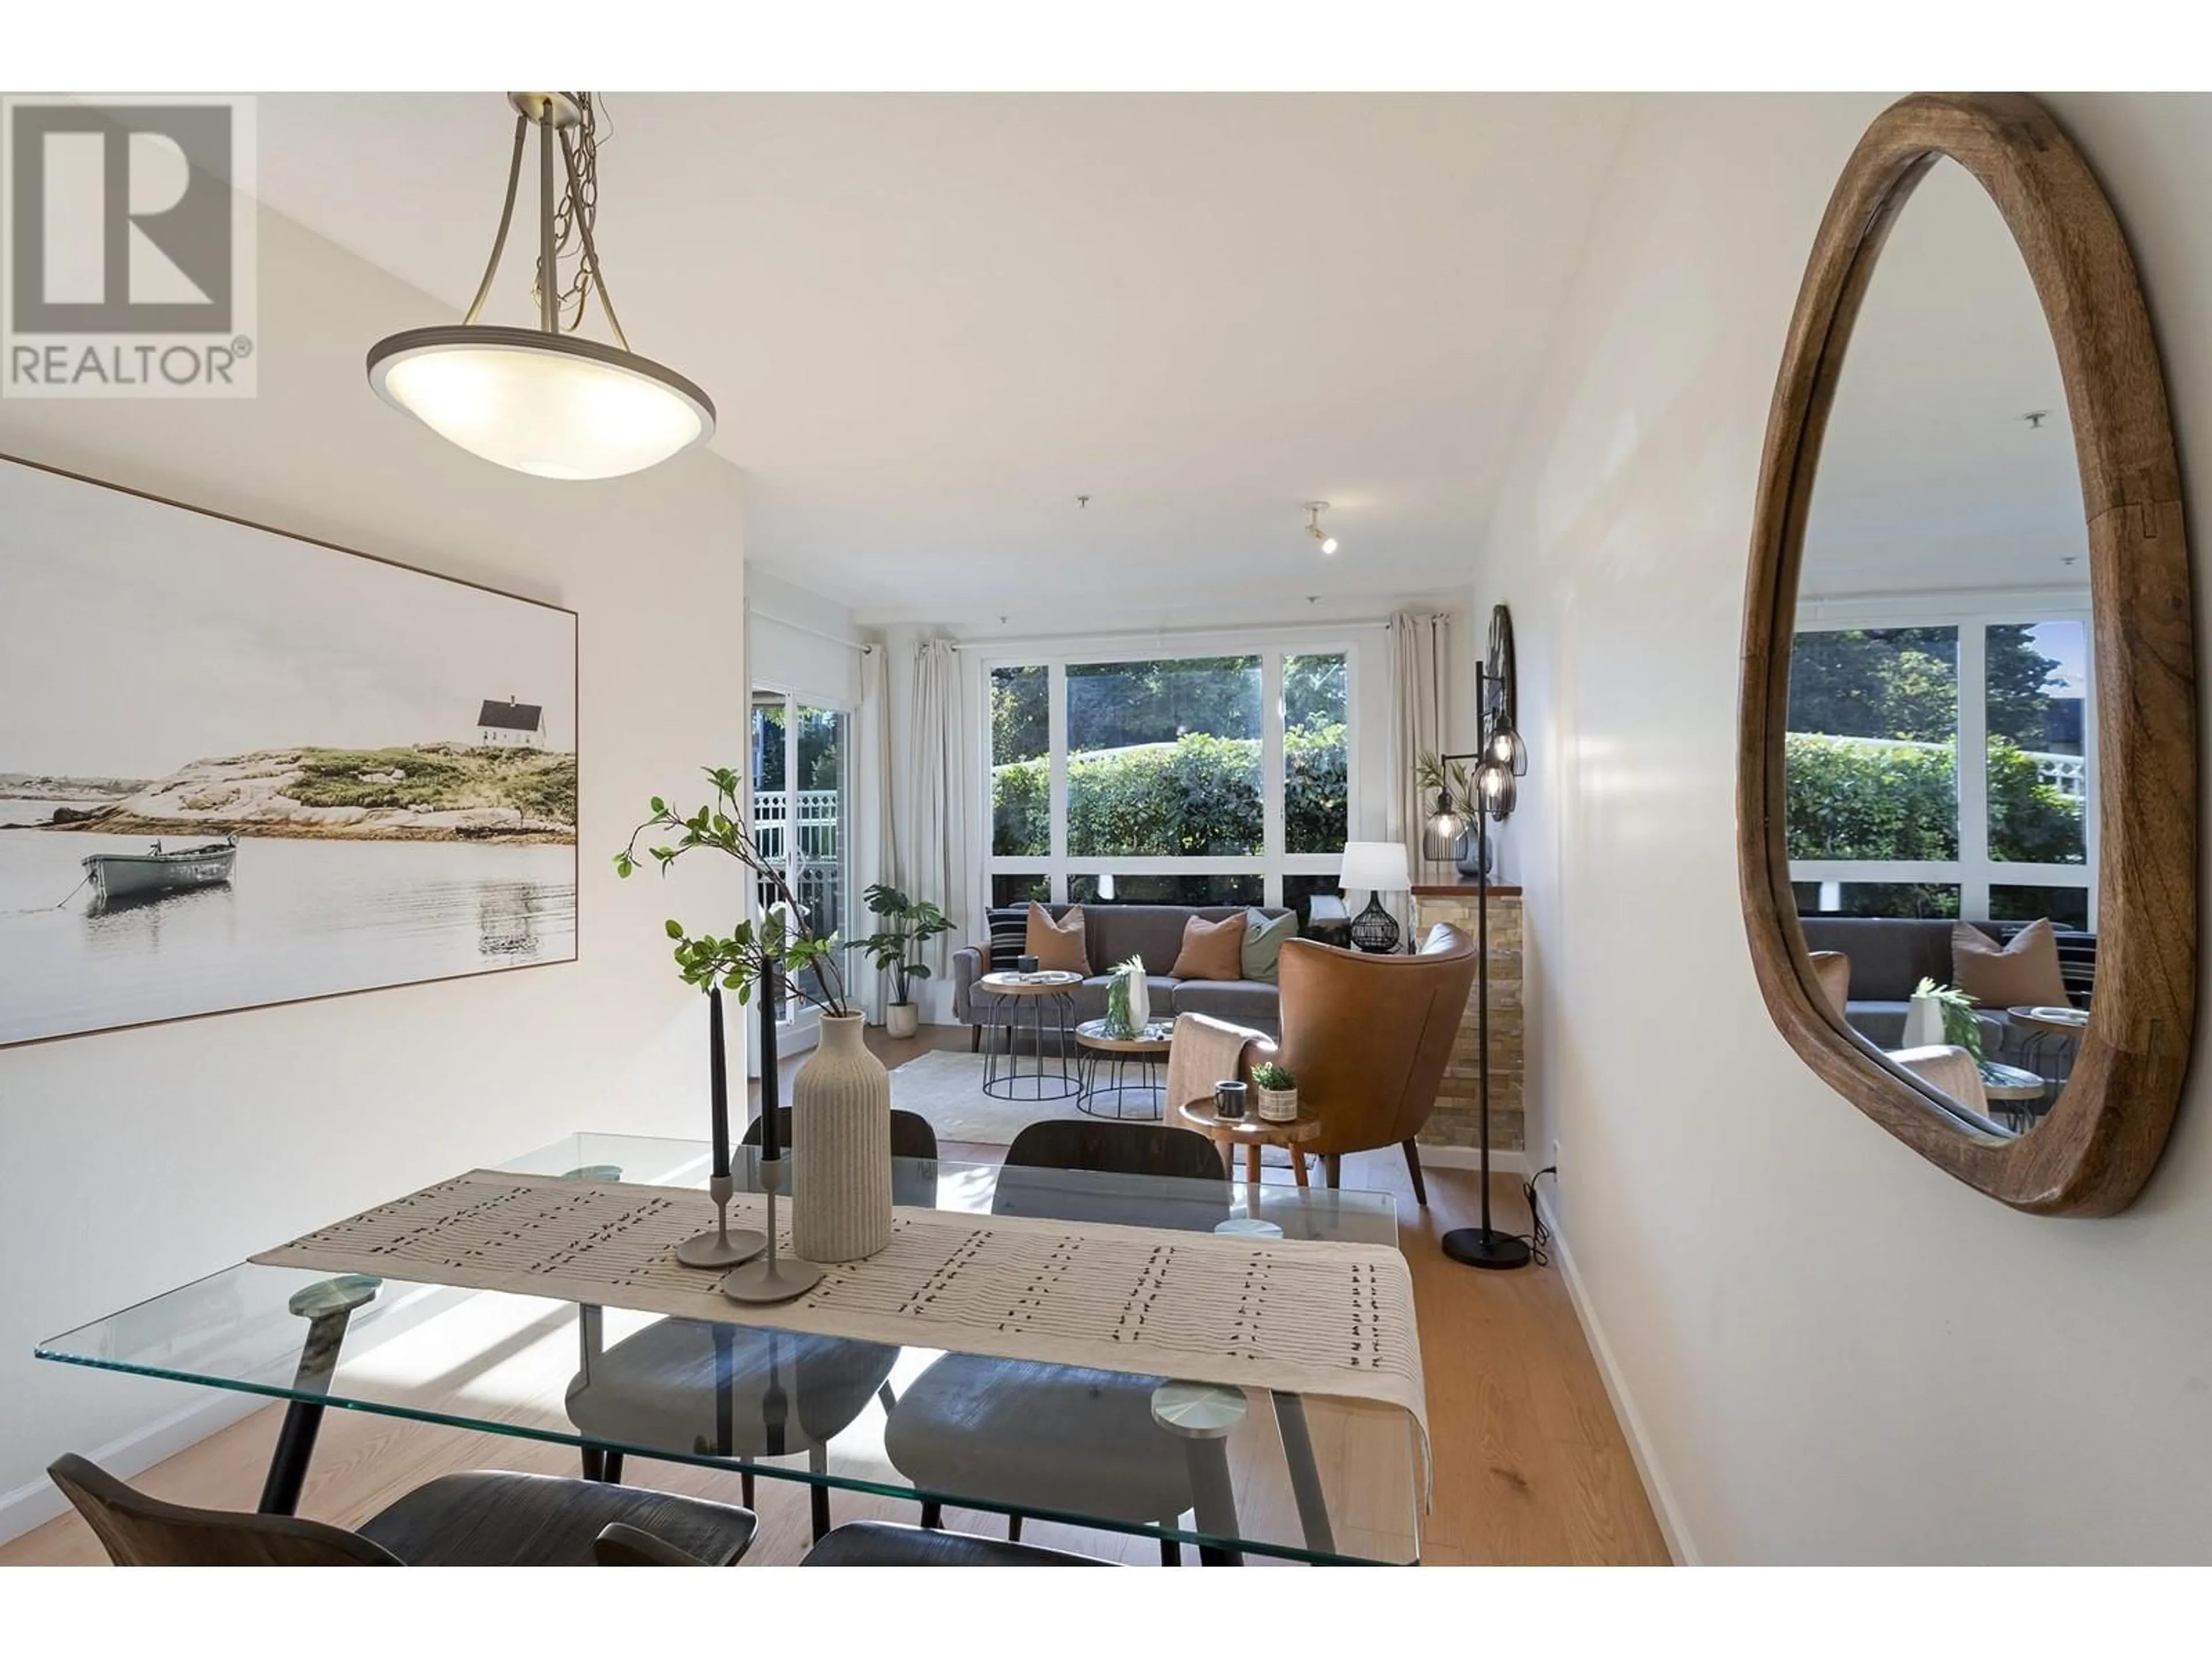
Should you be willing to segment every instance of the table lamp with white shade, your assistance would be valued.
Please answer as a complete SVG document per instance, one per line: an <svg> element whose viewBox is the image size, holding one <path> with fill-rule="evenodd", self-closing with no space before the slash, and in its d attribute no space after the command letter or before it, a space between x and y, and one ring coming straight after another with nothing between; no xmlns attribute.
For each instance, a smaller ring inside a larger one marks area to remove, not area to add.
<svg viewBox="0 0 2212 1659"><path fill-rule="evenodd" d="M1340 885L1344 891L1369 890L1370 904L1354 918L1350 927L1352 942L1360 951L1384 955L1396 951L1401 936L1398 923L1380 903L1382 894L1410 891L1410 863L1406 845L1396 842L1352 842L1346 845L1341 861Z"/></svg>

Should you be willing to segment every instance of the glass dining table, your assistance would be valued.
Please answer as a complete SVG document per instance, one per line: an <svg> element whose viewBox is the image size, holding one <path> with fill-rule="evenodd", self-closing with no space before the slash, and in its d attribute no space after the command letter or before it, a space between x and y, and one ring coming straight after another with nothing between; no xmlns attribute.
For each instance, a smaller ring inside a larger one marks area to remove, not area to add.
<svg viewBox="0 0 2212 1659"><path fill-rule="evenodd" d="M325 1411L343 1408L577 1448L582 1474L618 1479L629 1458L737 1471L750 1498L760 1480L805 1485L817 1537L831 1522L835 1492L862 1492L916 1506L890 1517L940 1525L946 1509L1024 1517L1157 1541L1165 1560L1193 1546L1204 1564L1233 1564L1252 1556L1312 1562L1409 1564L1418 1560L1425 1464L1419 1425L1405 1410L1366 1400L1194 1384L1164 1377L1024 1362L601 1308L489 1291L241 1263L40 1343L38 1358L263 1395L287 1405L259 1505L267 1513L295 1511ZM895 1200L902 1205L1184 1230L1272 1232L1288 1237L1396 1245L1395 1206L1389 1194L902 1158L894 1162ZM703 1142L583 1133L500 1166L514 1173L703 1187L709 1156ZM732 1172L740 1189L757 1190L757 1152L738 1148Z"/></svg>

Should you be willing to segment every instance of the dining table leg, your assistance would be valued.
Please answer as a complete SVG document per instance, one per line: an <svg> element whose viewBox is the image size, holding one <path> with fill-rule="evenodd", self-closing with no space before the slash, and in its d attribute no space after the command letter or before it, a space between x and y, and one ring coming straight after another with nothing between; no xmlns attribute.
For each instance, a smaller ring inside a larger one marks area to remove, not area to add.
<svg viewBox="0 0 2212 1659"><path fill-rule="evenodd" d="M1301 1396L1275 1389L1271 1394L1304 1541L1308 1548L1323 1555L1334 1553L1333 1531Z"/></svg>
<svg viewBox="0 0 2212 1659"><path fill-rule="evenodd" d="M292 1311L310 1320L292 1387L300 1394L326 1395L352 1311L374 1297L381 1281L368 1276L349 1276L313 1285L295 1295L289 1304ZM295 1515L326 1407L321 1399L295 1399L287 1407L257 1507L260 1514Z"/></svg>

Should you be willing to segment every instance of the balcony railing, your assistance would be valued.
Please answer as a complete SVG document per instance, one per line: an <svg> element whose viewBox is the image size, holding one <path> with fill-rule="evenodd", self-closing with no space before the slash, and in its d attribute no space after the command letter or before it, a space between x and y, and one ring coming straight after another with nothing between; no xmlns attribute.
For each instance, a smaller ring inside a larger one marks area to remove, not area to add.
<svg viewBox="0 0 2212 1659"><path fill-rule="evenodd" d="M841 794L837 790L757 791L753 797L753 835L763 857L774 863L788 858L792 836L795 830L798 855L803 862L835 862L840 858Z"/></svg>
<svg viewBox="0 0 2212 1659"><path fill-rule="evenodd" d="M837 790L757 791L753 801L753 837L764 860L790 869L793 890L812 927L823 933L842 928L845 921L842 866L841 794ZM763 889L760 900L764 906L774 896Z"/></svg>

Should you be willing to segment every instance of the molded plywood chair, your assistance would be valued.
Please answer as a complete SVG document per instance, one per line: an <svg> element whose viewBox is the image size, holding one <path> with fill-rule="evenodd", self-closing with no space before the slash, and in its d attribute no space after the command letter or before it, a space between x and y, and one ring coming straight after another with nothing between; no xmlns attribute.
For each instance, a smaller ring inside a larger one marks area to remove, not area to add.
<svg viewBox="0 0 2212 1659"><path fill-rule="evenodd" d="M1846 1016L1850 980L1850 959L1842 951L1816 951L1808 953L1820 989L1826 1000L1840 1021Z"/></svg>
<svg viewBox="0 0 2212 1659"><path fill-rule="evenodd" d="M416 1488L352 1531L295 1516L205 1510L170 1504L140 1492L82 1457L68 1454L49 1467L50 1477L86 1520L116 1565L128 1566L216 1566L732 1565L748 1548L758 1524L750 1510L672 1494L557 1477L487 1471L447 1475Z"/></svg>
<svg viewBox="0 0 2212 1659"><path fill-rule="evenodd" d="M1425 1189L1414 1139L1431 1113L1475 976L1478 952L1470 935L1440 922L1414 956L1373 955L1297 939L1285 942L1279 960L1283 1036L1275 1055L1254 1044L1254 1060L1273 1058L1296 1075L1301 1107L1321 1118L1321 1134L1304 1149L1322 1156L1329 1187L1339 1186L1344 1153L1401 1146L1419 1203L1426 1206Z"/></svg>
<svg viewBox="0 0 2212 1659"><path fill-rule="evenodd" d="M1889 1058L1947 1096L1986 1117L1990 1105L1977 1061L1965 1048L1954 1045L1929 1045L1891 1052Z"/></svg>

